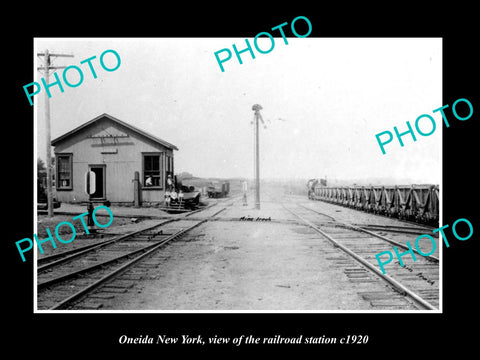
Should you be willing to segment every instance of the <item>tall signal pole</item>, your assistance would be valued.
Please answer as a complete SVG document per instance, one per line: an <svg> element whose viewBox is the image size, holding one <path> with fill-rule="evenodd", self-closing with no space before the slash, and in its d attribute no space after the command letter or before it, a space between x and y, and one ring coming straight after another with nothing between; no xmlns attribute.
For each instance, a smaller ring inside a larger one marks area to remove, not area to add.
<svg viewBox="0 0 480 360"><path fill-rule="evenodd" d="M51 143L50 120L50 110L49 97L46 90L45 92L45 109L44 116L45 114L46 132L46 158L47 180L47 198L48 216L53 218L53 201L52 178L51 150ZM39 67L38 70L43 70L46 87L48 86L49 82L49 71L52 70L62 69L66 66L51 66L50 57L73 57L73 55L63 54L50 54L47 48L44 53L38 53L37 56L44 56L44 63L43 67Z"/></svg>
<svg viewBox="0 0 480 360"><path fill-rule="evenodd" d="M262 108L260 104L256 104L252 106L252 110L254 110L254 118L255 124L254 122L255 152L255 208L260 210L260 176L259 153L259 120L263 121L260 112Z"/></svg>

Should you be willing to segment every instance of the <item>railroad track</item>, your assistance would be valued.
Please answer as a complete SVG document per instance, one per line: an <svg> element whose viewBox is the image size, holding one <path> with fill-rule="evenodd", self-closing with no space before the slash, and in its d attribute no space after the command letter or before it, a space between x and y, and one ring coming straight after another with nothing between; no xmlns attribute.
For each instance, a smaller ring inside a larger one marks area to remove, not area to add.
<svg viewBox="0 0 480 360"><path fill-rule="evenodd" d="M373 304L387 308L394 307L401 308L404 301L406 310L411 303L416 309L427 310L437 310L439 306L439 259L433 256L428 257L416 256L417 261L415 263L409 254L403 257L404 266L400 266L399 261L390 263L386 269L387 273L383 274L379 269L375 255L383 251L393 251L392 244L408 249L406 245L369 230L353 225L331 220L331 216L301 205L288 205L282 204L285 209L332 243L336 247L355 260L359 266L346 268L344 272L353 281L385 281L396 293L364 291L358 294ZM331 259L341 263L348 263L344 256L332 256ZM395 230L402 230L396 227Z"/></svg>
<svg viewBox="0 0 480 360"><path fill-rule="evenodd" d="M222 212L226 207L219 210L212 207L204 215L204 219L197 219L180 217L167 220L150 227L111 239L103 241L97 244L78 248L65 253L39 259L37 270L37 310L58 310L70 308L100 287L134 267L168 243L180 238L190 231Z"/></svg>
<svg viewBox="0 0 480 360"><path fill-rule="evenodd" d="M428 233L432 236L438 237L438 233L436 234L432 234L433 227L415 226L401 225L403 226L389 225L367 224L352 224L366 230L397 233L417 235L420 235Z"/></svg>
<svg viewBox="0 0 480 360"><path fill-rule="evenodd" d="M410 226L381 225L368 224L362 225L356 225L334 220L337 226L340 226L354 230L358 232L362 232L385 241L391 244L409 251L408 247L405 243L394 240L383 235L380 233L387 232L391 232L411 235L409 234L419 235L427 233L434 228L426 228L422 227L414 228ZM328 217L334 219L329 215L325 214L309 207L299 204L298 206L315 213L323 217ZM434 262L439 262L439 259L435 255L431 255L424 257L427 259ZM422 256L415 248L411 249L420 256ZM434 237L438 237L438 234L430 234Z"/></svg>

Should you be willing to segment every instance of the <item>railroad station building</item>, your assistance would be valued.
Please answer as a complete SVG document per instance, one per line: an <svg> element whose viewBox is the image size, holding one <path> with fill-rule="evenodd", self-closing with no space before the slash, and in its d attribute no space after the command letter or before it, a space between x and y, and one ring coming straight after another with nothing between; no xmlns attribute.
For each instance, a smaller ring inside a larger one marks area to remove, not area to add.
<svg viewBox="0 0 480 360"><path fill-rule="evenodd" d="M103 114L95 118L51 141L55 155L56 198L60 201L66 203L77 203L90 201L117 204L133 205L137 197L140 204L148 204L163 203L167 174L174 174L174 150L179 150L176 146L135 127L108 114ZM95 174L95 192L89 195L86 192L86 174L89 170ZM138 176L138 181L133 180Z"/></svg>

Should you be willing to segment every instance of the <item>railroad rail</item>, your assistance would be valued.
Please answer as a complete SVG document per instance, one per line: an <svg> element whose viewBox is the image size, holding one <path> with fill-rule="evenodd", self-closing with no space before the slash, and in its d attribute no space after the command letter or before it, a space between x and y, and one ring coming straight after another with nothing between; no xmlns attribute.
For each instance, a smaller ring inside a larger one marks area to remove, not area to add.
<svg viewBox="0 0 480 360"><path fill-rule="evenodd" d="M386 232L399 233L417 235L422 235L428 233L430 234L434 228L430 227L425 227L403 226L389 225L367 224L351 224L363 229L368 230ZM438 237L438 234L432 233L431 236Z"/></svg>
<svg viewBox="0 0 480 360"><path fill-rule="evenodd" d="M334 221L329 215L320 213L313 209L304 206L298 205L293 209L291 205L282 204L285 209L299 219L307 226L311 228L358 262L365 269L383 281L387 282L395 291L412 301L418 309L427 310L439 310L439 259L433 256L426 258L418 256L416 262L404 260L404 267L397 263L388 268L388 275L381 272L376 264L375 254L392 248L392 243L406 248L405 245L371 231L352 225ZM360 271L350 276L368 276ZM387 294L377 294L381 298L386 298Z"/></svg>
<svg viewBox="0 0 480 360"><path fill-rule="evenodd" d="M383 226L381 225L367 224L363 226L359 226L352 224L344 222L336 221L337 226L345 227L346 228L365 233L383 240L391 244L404 249L409 250L409 247L405 244L401 242L396 241L378 233L371 231L372 230L378 230L390 232L394 232L406 234L413 234L418 235L425 234L425 232L431 231L431 229L425 228L418 228L412 231L413 227L407 227L391 225ZM416 249L412 249L415 253L428 259L432 261L439 262L439 259L433 255L429 255L425 256L419 253ZM306 206L299 204L298 206L311 211L319 215L331 217L330 215L324 214L316 210ZM438 237L438 234L432 234L432 236Z"/></svg>
<svg viewBox="0 0 480 360"><path fill-rule="evenodd" d="M93 245L78 248L65 253L39 259L39 265L37 269L37 309L42 310L56 310L67 309L107 282L116 277L155 252L168 243L179 238L224 211L226 207L217 210L210 206L203 219L186 218L181 216L161 222L152 226Z"/></svg>

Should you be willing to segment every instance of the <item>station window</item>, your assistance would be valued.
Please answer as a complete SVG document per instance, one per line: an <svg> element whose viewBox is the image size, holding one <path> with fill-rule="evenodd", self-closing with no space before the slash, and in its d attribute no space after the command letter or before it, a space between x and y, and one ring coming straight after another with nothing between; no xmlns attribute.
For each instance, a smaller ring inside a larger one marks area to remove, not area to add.
<svg viewBox="0 0 480 360"><path fill-rule="evenodd" d="M57 154L56 158L56 162L57 166L56 167L57 171L56 176L56 190L72 190L72 154Z"/></svg>
<svg viewBox="0 0 480 360"><path fill-rule="evenodd" d="M162 188L163 181L162 180L163 168L162 153L156 154L143 154L143 181L144 187L149 188Z"/></svg>

